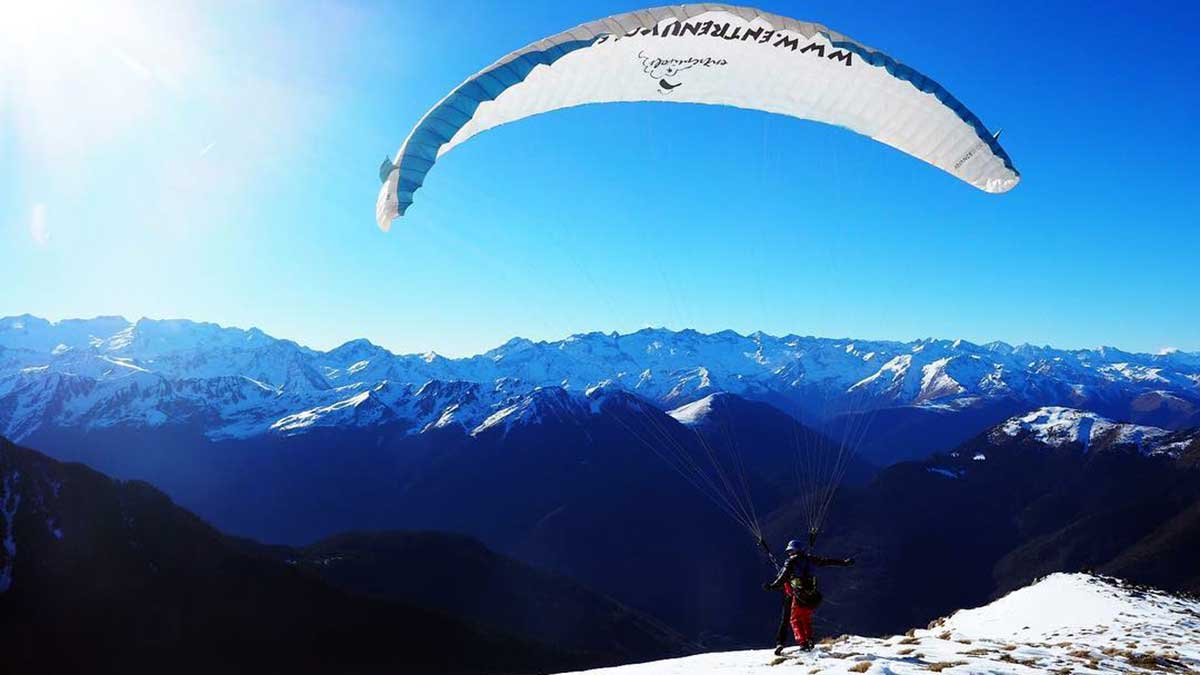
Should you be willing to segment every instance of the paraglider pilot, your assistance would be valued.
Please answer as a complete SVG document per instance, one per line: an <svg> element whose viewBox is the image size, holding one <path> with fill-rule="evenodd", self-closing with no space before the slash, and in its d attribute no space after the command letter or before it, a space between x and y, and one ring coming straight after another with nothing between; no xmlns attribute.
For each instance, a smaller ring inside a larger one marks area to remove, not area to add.
<svg viewBox="0 0 1200 675"><path fill-rule="evenodd" d="M785 550L787 558L774 580L764 585L764 590L777 590L782 588L784 592L783 611L776 638L776 656L782 653L789 623L796 641L805 652L813 648L812 614L823 599L818 589L812 568L828 566L853 566L853 558L839 559L822 558L806 552L800 540L791 540Z"/></svg>

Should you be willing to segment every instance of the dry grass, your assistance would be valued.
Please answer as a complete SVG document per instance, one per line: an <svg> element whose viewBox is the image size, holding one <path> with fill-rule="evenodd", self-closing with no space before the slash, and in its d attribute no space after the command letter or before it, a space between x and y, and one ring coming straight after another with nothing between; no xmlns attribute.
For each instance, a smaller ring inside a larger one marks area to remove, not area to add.
<svg viewBox="0 0 1200 675"><path fill-rule="evenodd" d="M992 650L985 648L975 648L962 653L963 655L972 656L984 656L990 654Z"/></svg>
<svg viewBox="0 0 1200 675"><path fill-rule="evenodd" d="M1093 655L1091 651L1087 649L1078 649L1068 652L1068 656L1081 659L1091 659Z"/></svg>
<svg viewBox="0 0 1200 675"><path fill-rule="evenodd" d="M917 638L910 636L900 640L898 644L905 645L917 644L921 641Z"/></svg>
<svg viewBox="0 0 1200 675"><path fill-rule="evenodd" d="M916 628L910 628L907 632L906 630L905 636L911 638L915 636Z"/></svg>
<svg viewBox="0 0 1200 675"><path fill-rule="evenodd" d="M944 631L937 636L938 639L943 640L949 640L951 637L951 633L948 631Z"/></svg>
<svg viewBox="0 0 1200 675"><path fill-rule="evenodd" d="M1178 654L1166 654L1160 655L1154 652L1144 653L1145 654L1129 653L1125 658L1130 665L1140 668L1165 672L1193 672L1183 663L1170 657Z"/></svg>
<svg viewBox="0 0 1200 675"><path fill-rule="evenodd" d="M998 660L1005 662L1032 667L1037 665L1038 661L1036 658L1024 659L1015 658L1009 654L1002 654Z"/></svg>
<svg viewBox="0 0 1200 675"><path fill-rule="evenodd" d="M897 654L903 656L910 654L916 649L909 647L908 648L904 648L897 651Z"/></svg>
<svg viewBox="0 0 1200 675"><path fill-rule="evenodd" d="M861 661L855 665L848 668L849 672L861 673L865 673L871 666L871 661Z"/></svg>
<svg viewBox="0 0 1200 675"><path fill-rule="evenodd" d="M938 662L929 664L925 667L932 672L940 672L948 668L963 665L967 665L968 661L953 661L951 662Z"/></svg>
<svg viewBox="0 0 1200 675"><path fill-rule="evenodd" d="M778 656L771 661L769 665L773 666L777 666L788 661L788 658L783 656Z"/></svg>

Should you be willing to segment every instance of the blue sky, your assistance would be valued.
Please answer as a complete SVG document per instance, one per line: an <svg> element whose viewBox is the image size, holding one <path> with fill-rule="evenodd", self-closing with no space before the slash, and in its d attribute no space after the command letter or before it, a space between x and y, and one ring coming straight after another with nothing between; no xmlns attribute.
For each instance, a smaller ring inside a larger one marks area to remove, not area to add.
<svg viewBox="0 0 1200 675"><path fill-rule="evenodd" d="M648 325L876 338L940 337L1124 348L1200 350L1200 217L1193 166L1200 143L1200 64L1190 56L1200 11L1194 3L930 2L915 10L894 2L761 2L764 9L822 23L891 54L941 82L993 128L997 128L1024 181L1006 196L988 196L889 148L840 129L742 110L673 105L607 105L558 112L484 133L442 159L406 217L385 235L372 222L378 168L424 111L460 81L512 49L587 20L644 6L630 2L417 3L339 4L203 3L59 4L49 0L23 9L0 32L0 314L33 313L53 319L110 314L205 320L263 330L321 348L362 336L401 352L476 353L512 337L555 338L584 330L631 331Z"/></svg>

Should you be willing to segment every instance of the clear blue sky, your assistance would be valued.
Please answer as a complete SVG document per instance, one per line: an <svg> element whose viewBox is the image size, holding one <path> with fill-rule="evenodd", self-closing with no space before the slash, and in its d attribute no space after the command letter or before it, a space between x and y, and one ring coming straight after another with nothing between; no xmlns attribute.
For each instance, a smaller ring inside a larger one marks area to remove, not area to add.
<svg viewBox="0 0 1200 675"><path fill-rule="evenodd" d="M826 24L934 76L996 129L1024 179L1006 196L988 196L889 148L839 129L746 111L672 105L609 105L558 112L485 133L442 159L406 217L386 236L373 225L378 163L394 151L421 114L461 80L512 49L586 20L646 6L629 1L485 3L473 0L374 4L246 3L28 3L0 33L0 314L33 313L54 319L102 314L190 318L261 329L320 348L362 336L399 351L477 352L515 335L549 339L584 330L629 331L649 325L877 338L942 337L1136 349L1200 348L1200 215L1195 164L1200 145L1200 64L1195 57L1196 3L936 2L759 2L764 9Z"/></svg>

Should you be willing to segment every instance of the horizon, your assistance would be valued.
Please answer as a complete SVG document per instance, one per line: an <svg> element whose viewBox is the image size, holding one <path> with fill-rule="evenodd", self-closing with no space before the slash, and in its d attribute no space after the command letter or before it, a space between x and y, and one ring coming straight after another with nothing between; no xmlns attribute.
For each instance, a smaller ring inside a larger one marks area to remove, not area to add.
<svg viewBox="0 0 1200 675"><path fill-rule="evenodd" d="M1167 356L1176 354L1200 356L1200 352L1167 347L1154 351L1141 351L1110 344L1102 344L1091 346L1069 346L997 339L980 341L957 337L926 336L902 339L889 337L833 336L794 332L774 333L760 330L746 331L730 328L709 331L690 327L648 326L629 331L606 330L586 330L556 337L515 335L506 338L479 352L454 354L433 348L415 351L399 351L387 345L386 341L362 335L332 345L316 346L254 325L242 326L182 317L160 318L144 316L131 320L124 316L103 314L90 317L66 317L54 319L28 312L19 314L0 316L0 323L12 320L29 318L47 321L53 326L70 321L90 321L104 319L119 319L131 325L144 321L167 323L182 322L197 325L213 325L222 330L257 331L271 339L292 342L305 349L326 353L353 342L363 340L396 356L423 356L431 354L451 360L462 360L482 356L513 341L524 340L541 346L562 342L572 338L590 336L625 337L646 331L663 331L675 334L692 332L709 337L731 332L741 338L752 338L758 335L776 339L800 338L830 341L875 342L906 344L925 342L961 342L979 347L1000 344L1016 349L1024 347L1070 352L1095 351L1110 349L1137 356Z"/></svg>
<svg viewBox="0 0 1200 675"><path fill-rule="evenodd" d="M1197 144L1200 91L1178 83L1200 79L1200 65L1187 60L1153 69L1138 50L1099 50L1115 25L1164 53L1188 53L1200 6L1136 6L1111 2L1086 10L1034 2L928 6L923 12L883 1L815 6L782 0L758 3L766 11L819 22L884 51L942 84L1002 137L1023 181L1006 195L986 195L907 155L842 129L754 111L705 105L595 104L538 116L484 134L441 158L407 215L384 235L373 222L379 161L393 155L412 126L453 87L508 52L574 25L639 7L628 0L528 3L519 10L458 0L432 4L322 3L298 12L282 1L249 5L115 0L103 9L47 1L12 11L0 33L5 99L0 126L0 245L9 255L0 272L0 314L164 316L204 316L224 325L252 325L306 344L337 345L365 332L400 354L433 346L447 354L477 354L515 334L545 340L603 326L626 334L646 325L786 333L798 325L817 335L859 335L905 340L951 334L975 342L1087 345L1108 342L1139 353L1200 350L1200 288L1192 268L1200 243L1187 152L1161 152ZM1015 49L1009 40L979 40L980 34L1009 35L1054 49Z"/></svg>

